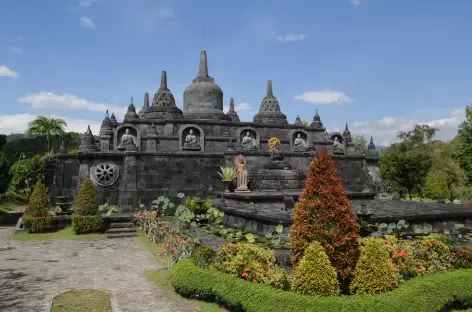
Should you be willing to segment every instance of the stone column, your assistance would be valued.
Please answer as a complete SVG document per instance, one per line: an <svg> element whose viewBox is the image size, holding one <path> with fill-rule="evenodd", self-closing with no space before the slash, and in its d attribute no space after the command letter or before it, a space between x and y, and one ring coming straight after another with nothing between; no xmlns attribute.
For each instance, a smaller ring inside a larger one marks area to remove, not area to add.
<svg viewBox="0 0 472 312"><path fill-rule="evenodd" d="M120 202L120 212L132 212L136 208L138 204L137 197L137 152L130 152L126 151L124 158L123 174L121 179Z"/></svg>
<svg viewBox="0 0 472 312"><path fill-rule="evenodd" d="M104 152L110 151L110 147L111 137L113 136L107 135L100 135L100 149L103 153Z"/></svg>

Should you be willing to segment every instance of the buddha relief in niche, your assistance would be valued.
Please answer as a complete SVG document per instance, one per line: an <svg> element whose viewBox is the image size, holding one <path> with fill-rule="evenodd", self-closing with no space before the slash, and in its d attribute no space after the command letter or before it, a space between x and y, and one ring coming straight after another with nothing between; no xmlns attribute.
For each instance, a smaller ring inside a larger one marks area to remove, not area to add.
<svg viewBox="0 0 472 312"><path fill-rule="evenodd" d="M307 138L306 134L301 132L298 132L294 134L293 143L293 151L296 152L302 152L307 151Z"/></svg>
<svg viewBox="0 0 472 312"><path fill-rule="evenodd" d="M193 128L188 128L188 130L183 133L184 138L183 143L183 149L186 150L201 150L200 139L199 131L197 129Z"/></svg>
<svg viewBox="0 0 472 312"><path fill-rule="evenodd" d="M135 129L131 129L133 130L133 134L130 130L130 128L126 128L124 132L121 136L119 140L120 143L119 144L118 148L121 149L126 149L130 147L136 147L136 140Z"/></svg>
<svg viewBox="0 0 472 312"><path fill-rule="evenodd" d="M344 148L342 142L342 137L338 136L339 135L335 135L331 138L333 141L333 154L344 154Z"/></svg>
<svg viewBox="0 0 472 312"><path fill-rule="evenodd" d="M243 149L244 150L257 150L256 141L256 136L254 132L250 130L246 130L241 132L241 146Z"/></svg>

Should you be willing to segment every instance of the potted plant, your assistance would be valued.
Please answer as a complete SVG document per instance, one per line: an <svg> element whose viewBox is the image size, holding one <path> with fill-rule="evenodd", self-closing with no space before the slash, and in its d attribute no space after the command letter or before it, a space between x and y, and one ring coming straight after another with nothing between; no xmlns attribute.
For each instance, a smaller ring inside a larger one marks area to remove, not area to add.
<svg viewBox="0 0 472 312"><path fill-rule="evenodd" d="M226 188L225 192L230 192L230 189L232 182L236 177L236 172L235 168L231 167L220 167L220 172L217 172L220 177L222 182L225 184Z"/></svg>

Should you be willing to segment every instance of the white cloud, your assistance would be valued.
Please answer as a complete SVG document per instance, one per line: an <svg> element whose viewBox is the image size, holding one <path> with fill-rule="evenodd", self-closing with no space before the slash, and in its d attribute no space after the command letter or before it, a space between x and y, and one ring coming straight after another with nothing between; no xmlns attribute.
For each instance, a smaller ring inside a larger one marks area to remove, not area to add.
<svg viewBox="0 0 472 312"><path fill-rule="evenodd" d="M158 14L157 14L160 19L162 19L174 17L174 12L169 8L163 8L159 10Z"/></svg>
<svg viewBox="0 0 472 312"><path fill-rule="evenodd" d="M17 78L21 76L16 72L12 70L11 69L4 65L0 65L0 77L2 77Z"/></svg>
<svg viewBox="0 0 472 312"><path fill-rule="evenodd" d="M235 111L238 112L242 112L247 113L252 112L252 108L250 104L245 102L243 102L236 105L235 106ZM226 114L229 110L229 106L225 105L224 104L223 110Z"/></svg>
<svg viewBox="0 0 472 312"><path fill-rule="evenodd" d="M291 34L278 36L275 38L279 41L284 43L294 41L301 41L305 39L305 35L303 34L297 34L289 33Z"/></svg>
<svg viewBox="0 0 472 312"><path fill-rule="evenodd" d="M27 128L29 122L35 119L38 115L28 114L13 114L11 115L0 115L0 134L23 133ZM66 117L51 115L51 117L56 118L60 118L65 120L67 124L66 131L72 131L82 133L86 131L88 125L90 125L93 134L98 134L102 122L96 121L87 120L79 119L75 119Z"/></svg>
<svg viewBox="0 0 472 312"><path fill-rule="evenodd" d="M29 104L36 108L60 109L63 110L78 110L96 112L104 113L107 110L114 113L118 116L122 116L127 112L127 108L112 104L97 103L77 96L73 94L64 93L62 94L57 94L50 92L41 92L39 93L34 93L28 94L18 99L17 102L22 103Z"/></svg>
<svg viewBox="0 0 472 312"><path fill-rule="evenodd" d="M24 51L22 47L16 46L11 46L8 48L11 53L17 54L21 55L24 54Z"/></svg>
<svg viewBox="0 0 472 312"><path fill-rule="evenodd" d="M355 6L359 6L361 4L361 0L350 0L349 3Z"/></svg>
<svg viewBox="0 0 472 312"><path fill-rule="evenodd" d="M80 21L81 25L89 29L96 29L96 26L90 17L88 17L84 16L80 18Z"/></svg>
<svg viewBox="0 0 472 312"><path fill-rule="evenodd" d="M89 7L93 5L94 3L98 1L99 0L79 0L79 6L84 7Z"/></svg>
<svg viewBox="0 0 472 312"><path fill-rule="evenodd" d="M386 146L393 142L395 142L397 133L401 131L411 131L416 124L422 125L425 124L439 129L434 139L443 140L451 140L457 133L459 124L465 120L465 108L453 110L449 115L442 118L436 119L417 119L397 117L385 117L375 121L359 121L348 125L352 133L364 135L367 139L373 136L375 145Z"/></svg>
<svg viewBox="0 0 472 312"><path fill-rule="evenodd" d="M342 105L354 101L348 96L342 92L334 91L327 89L316 91L311 91L305 92L294 97L295 100L299 100L307 102L314 104L335 104Z"/></svg>

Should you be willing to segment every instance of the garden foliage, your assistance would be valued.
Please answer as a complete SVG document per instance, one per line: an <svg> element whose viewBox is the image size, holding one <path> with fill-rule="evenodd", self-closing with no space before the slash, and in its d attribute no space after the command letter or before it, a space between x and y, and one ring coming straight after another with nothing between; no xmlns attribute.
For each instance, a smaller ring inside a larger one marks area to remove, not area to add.
<svg viewBox="0 0 472 312"><path fill-rule="evenodd" d="M354 277L350 286L351 292L353 294L365 295L370 294L377 294L390 291L397 287L397 279L396 272L387 250L382 244L381 240L376 238L366 238L362 240L362 245L360 251L360 256L355 268Z"/></svg>
<svg viewBox="0 0 472 312"><path fill-rule="evenodd" d="M18 161L13 164L10 169L11 181L9 186L8 191L15 194L26 193L28 197L31 193L31 189L35 186L37 182L42 180L44 172L43 157L39 155L35 155L35 156Z"/></svg>
<svg viewBox="0 0 472 312"><path fill-rule="evenodd" d="M292 278L292 290L295 292L308 295L320 295L327 296L338 295L340 291L338 281L336 270L332 266L323 248L318 242L314 242L306 249L303 257L296 268L294 268Z"/></svg>
<svg viewBox="0 0 472 312"><path fill-rule="evenodd" d="M200 245L195 248L195 249L192 256L197 266L203 268L208 268L213 264L215 260L216 254L210 246L206 245Z"/></svg>
<svg viewBox="0 0 472 312"><path fill-rule="evenodd" d="M441 175L437 175L430 173L427 177L425 182L424 191L424 197L435 200L444 199L449 199L450 195L449 189L445 180Z"/></svg>
<svg viewBox="0 0 472 312"><path fill-rule="evenodd" d="M99 207L97 201L96 191L90 178L86 178L83 183L77 195L75 202L75 209L76 213L72 217L72 221L73 229L76 234L82 234L99 231L103 229L103 218L101 214L99 214Z"/></svg>
<svg viewBox="0 0 472 312"><path fill-rule="evenodd" d="M318 241L323 247L333 266L342 280L346 280L350 275L355 265L358 254L358 243L359 237L357 224L348 199L333 161L329 157L327 149L318 154L311 164L305 182L305 186L295 210L290 235L292 250L292 263L295 268L301 259L306 248L314 241Z"/></svg>
<svg viewBox="0 0 472 312"><path fill-rule="evenodd" d="M10 170L10 164L6 157L5 157L3 153L0 152L0 194L4 194L7 190L11 179Z"/></svg>
<svg viewBox="0 0 472 312"><path fill-rule="evenodd" d="M88 215L86 216L75 214L72 217L72 222L73 230L75 234L84 234L94 232L98 232L102 230L104 226L103 223L103 219L102 215Z"/></svg>
<svg viewBox="0 0 472 312"><path fill-rule="evenodd" d="M44 185L41 181L37 181L32 193L28 204L24 213L25 216L38 217L45 217L49 215L48 208L49 210L49 204L48 197L46 189Z"/></svg>

